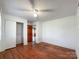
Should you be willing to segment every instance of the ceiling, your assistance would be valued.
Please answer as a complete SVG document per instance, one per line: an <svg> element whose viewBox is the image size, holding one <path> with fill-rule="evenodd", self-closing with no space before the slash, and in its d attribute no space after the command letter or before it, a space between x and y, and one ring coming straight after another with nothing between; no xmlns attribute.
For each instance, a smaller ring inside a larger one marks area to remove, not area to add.
<svg viewBox="0 0 79 59"><path fill-rule="evenodd" d="M2 4L3 10L4 13L9 15L16 16L26 19L30 21L43 20L49 20L63 17L67 16L74 15L76 14L77 6L77 2L79 1L75 0L34 0L35 2L35 8L39 10L42 9L51 9L54 11L48 12L38 12L38 16L40 17L36 18L33 16L33 12L25 11L18 10L18 8L28 10L33 10L31 3L30 4L29 0L3 0L3 6Z"/></svg>

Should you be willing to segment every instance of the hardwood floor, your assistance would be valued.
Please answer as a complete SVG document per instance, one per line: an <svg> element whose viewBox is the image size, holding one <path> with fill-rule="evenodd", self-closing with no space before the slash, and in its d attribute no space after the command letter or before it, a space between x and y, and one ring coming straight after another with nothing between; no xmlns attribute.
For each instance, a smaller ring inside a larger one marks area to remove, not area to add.
<svg viewBox="0 0 79 59"><path fill-rule="evenodd" d="M24 46L20 45L15 48L11 49L5 51L0 53L0 59L77 59L76 55L74 50L69 49L60 47L53 45L45 43L38 43L40 44L36 44L33 48L31 44L27 45L29 46Z"/></svg>

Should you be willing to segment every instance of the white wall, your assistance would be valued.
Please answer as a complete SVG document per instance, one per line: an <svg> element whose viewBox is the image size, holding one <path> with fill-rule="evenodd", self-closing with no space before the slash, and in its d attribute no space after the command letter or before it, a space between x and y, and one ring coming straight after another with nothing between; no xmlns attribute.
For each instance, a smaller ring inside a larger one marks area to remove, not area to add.
<svg viewBox="0 0 79 59"><path fill-rule="evenodd" d="M1 11L0 13L0 52L1 50Z"/></svg>
<svg viewBox="0 0 79 59"><path fill-rule="evenodd" d="M28 25L33 25L33 23L29 21L28 20Z"/></svg>
<svg viewBox="0 0 79 59"><path fill-rule="evenodd" d="M1 10L0 11L0 52L4 51L4 40L5 42L4 37L4 23L3 14Z"/></svg>
<svg viewBox="0 0 79 59"><path fill-rule="evenodd" d="M1 39L1 11L0 13L0 41Z"/></svg>
<svg viewBox="0 0 79 59"><path fill-rule="evenodd" d="M5 24L6 20L3 18L5 18L3 12L1 12L1 51L4 51L5 49Z"/></svg>
<svg viewBox="0 0 79 59"><path fill-rule="evenodd" d="M6 31L5 29L6 39L6 43L5 41L6 45L6 49L16 47L16 22L10 21L6 21L6 29L5 27Z"/></svg>
<svg viewBox="0 0 79 59"><path fill-rule="evenodd" d="M76 40L75 42L76 38L75 40L76 36L75 38L76 32L76 16L68 16L70 17L66 17L58 19L47 21L42 23L42 36L43 42L45 42L57 45L68 48L75 49L76 44L75 46L75 44Z"/></svg>
<svg viewBox="0 0 79 59"><path fill-rule="evenodd" d="M78 58L79 59L79 8L78 6L77 15L77 32L76 36L77 36L76 46L76 50Z"/></svg>
<svg viewBox="0 0 79 59"><path fill-rule="evenodd" d="M42 36L41 38L42 34L42 30L41 26L42 28L42 23L39 21L35 22L32 24L35 25L36 29L35 31L36 35L36 43L38 43L42 42Z"/></svg>

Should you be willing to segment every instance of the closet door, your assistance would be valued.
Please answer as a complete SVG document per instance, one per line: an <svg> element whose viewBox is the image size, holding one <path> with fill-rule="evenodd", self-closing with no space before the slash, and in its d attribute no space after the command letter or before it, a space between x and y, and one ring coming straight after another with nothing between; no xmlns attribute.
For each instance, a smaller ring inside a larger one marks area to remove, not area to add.
<svg viewBox="0 0 79 59"><path fill-rule="evenodd" d="M23 44L23 23L16 23L16 44Z"/></svg>
<svg viewBox="0 0 79 59"><path fill-rule="evenodd" d="M10 48L16 47L16 22L10 21L6 21L6 26L5 30L6 34L6 47L7 49Z"/></svg>

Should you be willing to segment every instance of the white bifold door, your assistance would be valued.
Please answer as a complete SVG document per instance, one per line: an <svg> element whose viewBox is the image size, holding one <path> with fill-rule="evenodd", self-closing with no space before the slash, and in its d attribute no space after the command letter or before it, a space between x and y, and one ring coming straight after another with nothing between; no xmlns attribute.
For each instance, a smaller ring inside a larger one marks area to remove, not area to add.
<svg viewBox="0 0 79 59"><path fill-rule="evenodd" d="M6 25L5 29L6 37L6 41L5 39L6 43L6 49L7 49L11 48L16 47L16 22L10 21L6 21L6 22L5 26Z"/></svg>

